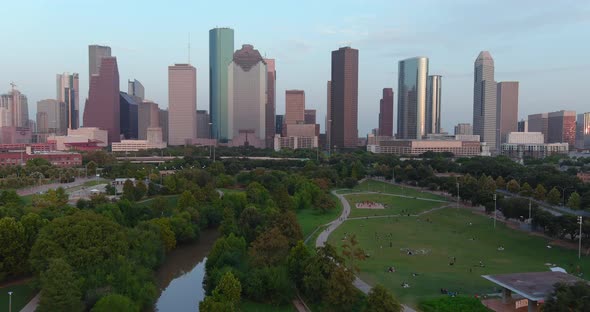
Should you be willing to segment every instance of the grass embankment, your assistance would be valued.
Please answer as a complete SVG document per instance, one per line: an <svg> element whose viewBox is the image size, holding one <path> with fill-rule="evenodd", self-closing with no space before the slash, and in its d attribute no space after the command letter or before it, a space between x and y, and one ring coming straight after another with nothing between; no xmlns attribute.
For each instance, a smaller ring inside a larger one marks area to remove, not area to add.
<svg viewBox="0 0 590 312"><path fill-rule="evenodd" d="M36 295L37 291L31 286L31 282L24 282L26 283L16 284L0 288L0 312L8 312L9 299L8 292L11 291L13 292L12 297L12 311L19 311Z"/></svg>
<svg viewBox="0 0 590 312"><path fill-rule="evenodd" d="M425 198L439 200L448 200L441 196L423 191L418 190L401 185L393 185L389 183L379 181L371 180L365 180L353 189L360 192L378 192L402 195L413 197Z"/></svg>

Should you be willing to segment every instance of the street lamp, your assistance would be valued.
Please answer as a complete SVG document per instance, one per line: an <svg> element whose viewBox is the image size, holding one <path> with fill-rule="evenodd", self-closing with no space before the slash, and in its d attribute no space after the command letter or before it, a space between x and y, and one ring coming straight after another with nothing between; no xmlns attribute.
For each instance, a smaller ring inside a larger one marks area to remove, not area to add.
<svg viewBox="0 0 590 312"><path fill-rule="evenodd" d="M9 312L11 312L11 297L13 293L14 292L10 291L8 292L9 296Z"/></svg>
<svg viewBox="0 0 590 312"><path fill-rule="evenodd" d="M494 204L494 229L496 228L496 224L497 212L496 213L497 205L497 196L494 192L493 196Z"/></svg>
<svg viewBox="0 0 590 312"><path fill-rule="evenodd" d="M563 205L565 208L566 204L565 191L569 189L575 189L575 188L570 186L568 187L554 186L558 189L562 189Z"/></svg>
<svg viewBox="0 0 590 312"><path fill-rule="evenodd" d="M456 182L457 192L457 208L459 208L460 196L460 186L459 182Z"/></svg>
<svg viewBox="0 0 590 312"><path fill-rule="evenodd" d="M582 216L578 216L578 222L580 226L579 231L579 256L578 254L579 260L581 257L581 250L582 232L582 228L583 220Z"/></svg>

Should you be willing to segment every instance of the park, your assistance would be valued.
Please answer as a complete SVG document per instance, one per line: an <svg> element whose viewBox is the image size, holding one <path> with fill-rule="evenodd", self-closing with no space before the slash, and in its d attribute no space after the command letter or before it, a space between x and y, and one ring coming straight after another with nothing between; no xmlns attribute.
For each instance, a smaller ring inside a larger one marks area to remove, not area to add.
<svg viewBox="0 0 590 312"><path fill-rule="evenodd" d="M521 272L544 272L555 266L563 268L569 273L586 278L590 268L590 261L580 260L576 251L553 245L552 240L510 228L502 222L497 222L495 229L492 217L468 208L458 208L456 203L440 196L409 188L377 181L367 180L352 190L343 191L344 197L350 203L351 211L347 220L331 233L328 242L339 248L347 235L355 234L361 248L365 251L367 258L359 262L360 278L371 285L381 284L393 292L402 303L415 307L423 300L449 294L454 294L483 297L500 292L495 285L481 277L482 275ZM356 209L358 202L369 202L383 205L385 209Z"/></svg>

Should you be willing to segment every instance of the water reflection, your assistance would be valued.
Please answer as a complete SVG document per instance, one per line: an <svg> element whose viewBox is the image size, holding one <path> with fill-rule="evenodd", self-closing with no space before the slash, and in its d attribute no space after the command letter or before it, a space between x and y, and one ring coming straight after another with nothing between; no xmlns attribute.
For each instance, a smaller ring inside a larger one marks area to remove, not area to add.
<svg viewBox="0 0 590 312"><path fill-rule="evenodd" d="M206 257L219 234L217 230L206 230L201 233L201 237L199 241L193 244L180 247L176 249L168 255L165 262L156 274L157 280L161 293L154 307L155 311L164 312L172 311L177 312L192 311L190 312L198 311L198 303L203 300L205 295L202 283L204 278Z"/></svg>

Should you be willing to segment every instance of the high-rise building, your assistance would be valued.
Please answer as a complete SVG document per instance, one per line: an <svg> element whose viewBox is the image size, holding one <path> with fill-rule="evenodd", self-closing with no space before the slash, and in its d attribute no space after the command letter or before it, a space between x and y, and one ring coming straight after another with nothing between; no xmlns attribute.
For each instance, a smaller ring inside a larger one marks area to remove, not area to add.
<svg viewBox="0 0 590 312"><path fill-rule="evenodd" d="M575 145L576 137L576 116L575 111L571 111L561 110L562 111L550 112L548 115L548 143L569 143L569 150L574 149Z"/></svg>
<svg viewBox="0 0 590 312"><path fill-rule="evenodd" d="M506 143L506 137L509 133L517 131L518 117L518 106L519 86L519 82L515 81L497 82L497 120L500 138L497 142L497 148L499 151L501 143Z"/></svg>
<svg viewBox="0 0 590 312"><path fill-rule="evenodd" d="M159 125L162 130L162 135L163 141L169 142L169 135L168 137L169 131L169 127L168 110L160 109L159 110Z"/></svg>
<svg viewBox="0 0 590 312"><path fill-rule="evenodd" d="M495 152L496 148L496 144L499 135L497 131L497 87L494 78L494 62L491 54L487 51L481 51L474 64L474 88L473 111L473 134L480 135L481 142L486 142L491 151Z"/></svg>
<svg viewBox="0 0 590 312"><path fill-rule="evenodd" d="M285 115L276 115L275 120L275 134L281 135L283 134L284 116Z"/></svg>
<svg viewBox="0 0 590 312"><path fill-rule="evenodd" d="M415 57L399 61L398 94L397 138L402 139L415 139L419 140L427 134L426 119L427 87L426 89L427 82L429 62L427 57Z"/></svg>
<svg viewBox="0 0 590 312"><path fill-rule="evenodd" d="M97 75L100 73L100 69L102 62L102 58L111 57L111 48L107 46L95 45L89 45L89 81L91 81L93 75Z"/></svg>
<svg viewBox="0 0 590 312"><path fill-rule="evenodd" d="M160 114L158 104L153 102L145 101L138 104L138 140L147 140L147 128L157 128L161 127L160 122Z"/></svg>
<svg viewBox="0 0 590 312"><path fill-rule="evenodd" d="M359 51L350 47L343 47L332 52L331 65L331 81L330 85L331 95L331 106L330 111L331 117L330 144L339 148L356 148L358 144L358 69Z"/></svg>
<svg viewBox="0 0 590 312"><path fill-rule="evenodd" d="M266 148L272 148L274 144L275 123L276 107L276 76L275 59L264 59L266 63L267 67L267 100L265 113L266 117Z"/></svg>
<svg viewBox="0 0 590 312"><path fill-rule="evenodd" d="M332 122L331 117L332 119L331 110L331 81L327 81L327 112L325 120L326 146L328 150L330 150L332 146L331 141L331 124Z"/></svg>
<svg viewBox="0 0 590 312"><path fill-rule="evenodd" d="M127 140L138 139L138 106L141 101L139 98L130 95L124 92L120 92L120 127L121 135Z"/></svg>
<svg viewBox="0 0 590 312"><path fill-rule="evenodd" d="M473 128L471 124L469 123L458 123L454 128L454 134L457 135L473 135Z"/></svg>
<svg viewBox="0 0 590 312"><path fill-rule="evenodd" d="M5 94L0 95L0 110L2 110L3 120L1 124L5 127L28 127L28 122L29 118L28 111L28 101L27 97L18 90L13 87L12 90Z"/></svg>
<svg viewBox="0 0 590 312"><path fill-rule="evenodd" d="M528 132L541 132L544 136L545 143L548 143L548 113L540 113L538 114L534 114L528 115Z"/></svg>
<svg viewBox="0 0 590 312"><path fill-rule="evenodd" d="M305 124L316 124L317 122L316 114L316 110L314 109L305 109L304 112L304 120Z"/></svg>
<svg viewBox="0 0 590 312"><path fill-rule="evenodd" d="M45 99L37 102L37 116L38 132L45 133L54 133L58 135L65 135L64 129L62 127L62 121L63 117L60 111L60 104L57 100L51 99Z"/></svg>
<svg viewBox="0 0 590 312"><path fill-rule="evenodd" d="M576 142L575 147L578 149L590 149L590 112L585 112L587 113L578 114L577 118L576 127Z"/></svg>
<svg viewBox="0 0 590 312"><path fill-rule="evenodd" d="M176 64L168 67L169 88L169 92L168 141L168 145L185 145L186 141L196 138L196 111L197 103L196 74L196 69L189 64Z"/></svg>
<svg viewBox="0 0 590 312"><path fill-rule="evenodd" d="M382 92L383 92L382 98L380 101L379 126L377 136L384 136L393 137L393 101L394 93L392 88L383 88Z"/></svg>
<svg viewBox="0 0 590 312"><path fill-rule="evenodd" d="M116 57L104 57L101 62L99 74L91 77L88 99L86 101L83 118L84 127L96 127L108 131L108 144L120 141L120 114L119 75Z"/></svg>
<svg viewBox="0 0 590 312"><path fill-rule="evenodd" d="M58 102L64 103L66 116L65 121L67 129L75 129L79 127L79 77L78 73L74 73L71 75L68 73L56 74L56 98Z"/></svg>
<svg viewBox="0 0 590 312"><path fill-rule="evenodd" d="M302 90L286 90L285 93L285 118L284 122L288 125L293 124L305 124L305 92Z"/></svg>
<svg viewBox="0 0 590 312"><path fill-rule="evenodd" d="M214 28L209 31L209 70L210 92L210 106L209 110L212 127L212 137L224 141L232 138L229 132L229 127L228 90L228 65L233 61L234 45L234 30L230 28Z"/></svg>
<svg viewBox="0 0 590 312"><path fill-rule="evenodd" d="M234 54L233 59L228 68L228 93L229 131L234 145L249 145L260 148L266 147L266 113L267 91L267 75L268 73L265 61L260 54L252 45L244 44L241 49L237 50Z"/></svg>
<svg viewBox="0 0 590 312"><path fill-rule="evenodd" d="M135 79L133 80L128 80L128 94L132 96L139 98L142 102L145 98L145 91L144 87L141 83L141 82Z"/></svg>
<svg viewBox="0 0 590 312"><path fill-rule="evenodd" d="M438 75L430 75L427 79L427 88L426 95L427 93L426 110L426 134L432 133L437 134L441 132L441 100L442 76Z"/></svg>
<svg viewBox="0 0 590 312"><path fill-rule="evenodd" d="M528 120L526 120L522 119L522 120L518 122L517 127L517 131L520 132L529 132L528 129Z"/></svg>
<svg viewBox="0 0 590 312"><path fill-rule="evenodd" d="M207 110L197 110L197 138L203 138L207 139L211 138L210 135L210 130L211 126L209 125L210 117Z"/></svg>

